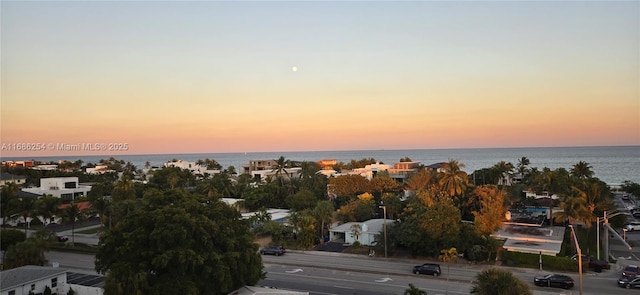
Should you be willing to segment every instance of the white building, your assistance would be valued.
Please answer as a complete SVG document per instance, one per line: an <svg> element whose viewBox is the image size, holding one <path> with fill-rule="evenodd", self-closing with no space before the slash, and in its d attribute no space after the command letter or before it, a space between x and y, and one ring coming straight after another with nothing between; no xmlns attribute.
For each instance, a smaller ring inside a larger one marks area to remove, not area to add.
<svg viewBox="0 0 640 295"><path fill-rule="evenodd" d="M363 222L348 222L332 228L329 231L330 241L343 242L341 243L351 245L357 241L362 245L369 246L375 246L375 237L384 231L384 219L371 219ZM386 220L388 226L395 221L392 220Z"/></svg>
<svg viewBox="0 0 640 295"><path fill-rule="evenodd" d="M86 173L89 174L99 174L110 173L114 173L117 171L109 169L108 170L108 166L104 165L96 165L95 167L91 168L86 168Z"/></svg>
<svg viewBox="0 0 640 295"><path fill-rule="evenodd" d="M104 294L104 277L102 276L68 272L68 270L56 267L28 265L3 271L0 271L0 295L16 295L43 294L48 286L52 294L66 294L72 289L76 295L100 295Z"/></svg>
<svg viewBox="0 0 640 295"><path fill-rule="evenodd" d="M67 277L65 269L28 265L0 272L0 295L20 295L37 294L43 294L47 286L53 293L62 294L66 294L63 285L65 285Z"/></svg>
<svg viewBox="0 0 640 295"><path fill-rule="evenodd" d="M19 186L25 184L26 182L26 177L22 176L15 175L8 173L4 172L0 173L0 186L6 185L6 184L10 183L14 183Z"/></svg>
<svg viewBox="0 0 640 295"><path fill-rule="evenodd" d="M210 170L205 166L200 165L195 163L196 162L192 162L181 160L175 160L177 161L172 161L164 163L164 167L176 167L181 169L185 169L190 171L194 174L199 174L204 176L206 174L212 175L222 172L219 170Z"/></svg>
<svg viewBox="0 0 640 295"><path fill-rule="evenodd" d="M76 197L87 196L92 186L79 184L78 177L58 177L56 178L44 178L40 179L40 187L32 188L24 188L23 191L41 196L46 194L68 200L75 200Z"/></svg>

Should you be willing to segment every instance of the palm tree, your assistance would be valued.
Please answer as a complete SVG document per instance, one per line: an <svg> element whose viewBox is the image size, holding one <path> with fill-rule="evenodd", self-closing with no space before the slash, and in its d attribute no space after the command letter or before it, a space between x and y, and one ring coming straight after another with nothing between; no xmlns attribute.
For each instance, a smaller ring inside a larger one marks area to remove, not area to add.
<svg viewBox="0 0 640 295"><path fill-rule="evenodd" d="M497 180L496 184L500 184L500 179L509 178L511 174L514 167L513 166L510 162L500 161L491 168L493 172L497 178Z"/></svg>
<svg viewBox="0 0 640 295"><path fill-rule="evenodd" d="M114 201L118 201L135 198L134 184L129 176L125 174L114 184L112 195Z"/></svg>
<svg viewBox="0 0 640 295"><path fill-rule="evenodd" d="M405 290L404 295L428 295L426 291L420 289L413 285L414 284L409 283L409 288Z"/></svg>
<svg viewBox="0 0 640 295"><path fill-rule="evenodd" d="M24 198L20 198L20 200L18 204L19 212L21 212L22 218L23 216L25 235L27 232L27 227L30 223L30 219L28 222L28 220L32 214L35 210L35 201L33 198L29 197L22 197Z"/></svg>
<svg viewBox="0 0 640 295"><path fill-rule="evenodd" d="M450 159L448 163L442 168L443 172L439 176L439 182L440 188L446 192L452 198L460 195L464 193L469 184L467 173L460 169L466 166L456 160Z"/></svg>
<svg viewBox="0 0 640 295"><path fill-rule="evenodd" d="M273 167L273 168L272 172L276 172L275 173L276 178L281 179L283 173L287 176L289 176L289 172L285 169L290 167L290 161L288 160L283 156L282 156L275 160L276 164Z"/></svg>
<svg viewBox="0 0 640 295"><path fill-rule="evenodd" d="M60 198L45 194L44 196L36 200L34 205L36 214L43 217L45 226L49 223L51 219L56 213L61 202Z"/></svg>
<svg viewBox="0 0 640 295"><path fill-rule="evenodd" d="M61 214L64 221L73 223L72 224L72 240L71 245L75 245L74 244L75 224L79 217L81 212L80 212L79 208L75 203L71 203L71 204L63 209L62 210Z"/></svg>
<svg viewBox="0 0 640 295"><path fill-rule="evenodd" d="M447 263L447 288L445 292L446 293L448 293L448 285L450 274L450 266L451 262L456 262L458 258L457 248L451 247L453 248L448 249L444 249L440 251L441 255L439 255L439 260L444 262Z"/></svg>
<svg viewBox="0 0 640 295"><path fill-rule="evenodd" d="M359 241L359 236L361 235L362 231L361 225L358 223L354 223L353 225L352 223L350 230L351 228L351 233L353 237L354 237L356 241Z"/></svg>
<svg viewBox="0 0 640 295"><path fill-rule="evenodd" d="M321 222L320 232L321 240L323 240L324 235L325 225L331 223L334 210L334 207L331 202L325 200L317 203L314 209L314 214L317 220Z"/></svg>
<svg viewBox="0 0 640 295"><path fill-rule="evenodd" d="M530 163L530 160L526 157L522 157L522 158L518 160L517 170L522 178L523 179L525 178L525 174L527 171L528 170L527 167Z"/></svg>
<svg viewBox="0 0 640 295"><path fill-rule="evenodd" d="M560 207L564 210L562 211L553 213L556 222L563 222L568 220L571 225L574 225L576 221L584 222L587 227L590 227L593 220L590 212L587 206L586 199L580 196L567 196L564 201L560 203Z"/></svg>
<svg viewBox="0 0 640 295"><path fill-rule="evenodd" d="M572 175L580 179L586 179L591 178L594 174L594 172L590 169L592 168L587 162L581 161L575 164L574 164L570 171Z"/></svg>
<svg viewBox="0 0 640 295"><path fill-rule="evenodd" d="M5 185L1 187L0 200L0 209L2 213L3 223L1 224L6 224L7 218L11 215L18 212L20 200L18 197L18 192L20 191L20 187L14 182L10 182Z"/></svg>

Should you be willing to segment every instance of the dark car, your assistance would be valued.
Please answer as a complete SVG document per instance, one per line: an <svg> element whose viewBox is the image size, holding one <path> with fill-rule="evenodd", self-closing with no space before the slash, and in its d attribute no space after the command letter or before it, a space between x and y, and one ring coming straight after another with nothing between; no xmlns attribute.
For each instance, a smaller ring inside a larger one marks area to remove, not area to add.
<svg viewBox="0 0 640 295"><path fill-rule="evenodd" d="M63 235L56 235L56 238L58 242L64 242L68 241L68 237Z"/></svg>
<svg viewBox="0 0 640 295"><path fill-rule="evenodd" d="M640 272L640 267L636 265L627 265L623 270L621 274L621 276L622 278L633 279L637 277Z"/></svg>
<svg viewBox="0 0 640 295"><path fill-rule="evenodd" d="M265 247L259 251L263 255L265 255L269 254L277 256L283 255L286 251L284 247L280 246L267 246L269 247Z"/></svg>
<svg viewBox="0 0 640 295"><path fill-rule="evenodd" d="M574 287L574 280L570 276L559 274L548 274L544 276L534 277L534 283L536 286L551 287L556 287L565 289L569 289Z"/></svg>
<svg viewBox="0 0 640 295"><path fill-rule="evenodd" d="M413 268L413 273L416 274L425 274L429 275L438 276L441 274L441 269L439 265L437 264L430 263L426 263L421 265L415 266Z"/></svg>
<svg viewBox="0 0 640 295"><path fill-rule="evenodd" d="M640 278L629 279L625 278L620 278L618 281L618 286L629 289L634 288L640 288Z"/></svg>

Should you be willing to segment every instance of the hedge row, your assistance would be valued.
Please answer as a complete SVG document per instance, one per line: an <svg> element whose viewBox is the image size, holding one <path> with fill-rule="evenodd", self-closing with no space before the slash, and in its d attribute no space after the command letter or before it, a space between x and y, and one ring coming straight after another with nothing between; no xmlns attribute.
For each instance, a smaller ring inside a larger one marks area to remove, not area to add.
<svg viewBox="0 0 640 295"><path fill-rule="evenodd" d="M512 252L507 250L502 250L501 257L502 265L514 267L539 268L540 254L536 254L516 252ZM578 272L578 262L569 257L555 256L542 255L542 270L567 271ZM583 271L587 270L588 265L583 265Z"/></svg>

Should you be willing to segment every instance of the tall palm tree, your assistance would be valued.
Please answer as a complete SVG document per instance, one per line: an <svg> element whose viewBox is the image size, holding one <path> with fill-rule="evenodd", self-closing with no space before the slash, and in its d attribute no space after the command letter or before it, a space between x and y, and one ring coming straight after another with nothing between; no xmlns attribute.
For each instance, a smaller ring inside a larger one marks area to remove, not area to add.
<svg viewBox="0 0 640 295"><path fill-rule="evenodd" d="M444 262L447 263L447 270L448 274L447 275L447 288L445 292L446 293L448 293L448 283L450 275L450 266L451 262L456 262L458 258L458 254L456 248L453 247L449 249L445 249L441 250L439 257L439 260Z"/></svg>
<svg viewBox="0 0 640 295"><path fill-rule="evenodd" d="M19 203L18 202L19 210L23 218L25 234L27 233L27 226L31 223L28 220L34 212L35 210L35 201L33 198L29 197L21 197Z"/></svg>
<svg viewBox="0 0 640 295"><path fill-rule="evenodd" d="M570 171L572 175L580 179L586 179L591 178L594 174L594 173L591 169L593 168L588 163L583 161L579 161L578 163L574 164Z"/></svg>
<svg viewBox="0 0 640 295"><path fill-rule="evenodd" d="M325 200L317 203L314 209L314 214L317 220L319 220L321 224L320 229L320 235L322 241L324 237L325 224L331 224L333 214L335 210L331 202Z"/></svg>
<svg viewBox="0 0 640 295"><path fill-rule="evenodd" d="M71 203L70 206L68 206L61 210L63 220L67 222L71 222L72 226L72 240L71 245L74 245L75 225L81 214L79 208L75 203Z"/></svg>
<svg viewBox="0 0 640 295"><path fill-rule="evenodd" d="M567 196L564 201L560 203L561 211L553 213L556 222L563 222L568 220L571 225L574 225L576 221L582 222L588 227L590 227L593 220L587 206L586 199L580 196Z"/></svg>
<svg viewBox="0 0 640 295"><path fill-rule="evenodd" d="M500 180L506 177L510 177L514 167L513 166L510 162L500 161L491 168L493 172L497 178L497 180L496 184L499 184Z"/></svg>
<svg viewBox="0 0 640 295"><path fill-rule="evenodd" d="M46 226L50 221L52 217L54 217L58 210L58 206L62 203L60 198L45 194L44 196L36 200L34 206L36 214L44 219L44 225Z"/></svg>
<svg viewBox="0 0 640 295"><path fill-rule="evenodd" d="M1 187L0 200L0 209L2 214L3 222L2 224L6 224L6 219L13 214L19 212L20 199L18 197L18 192L20 191L20 187L14 182L10 182L5 185Z"/></svg>
<svg viewBox="0 0 640 295"><path fill-rule="evenodd" d="M442 168L443 172L439 174L439 182L440 188L446 192L452 198L460 195L464 193L469 184L467 173L460 169L466 166L456 160L450 159L448 163Z"/></svg>
<svg viewBox="0 0 640 295"><path fill-rule="evenodd" d="M525 173L526 173L528 169L527 167L530 163L530 161L527 157L523 157L518 160L517 169L519 173L523 180L525 177Z"/></svg>

